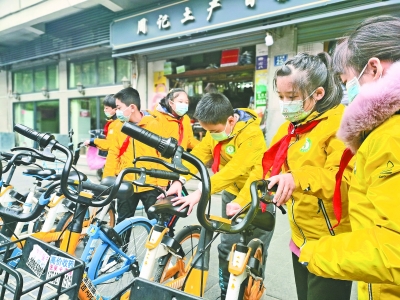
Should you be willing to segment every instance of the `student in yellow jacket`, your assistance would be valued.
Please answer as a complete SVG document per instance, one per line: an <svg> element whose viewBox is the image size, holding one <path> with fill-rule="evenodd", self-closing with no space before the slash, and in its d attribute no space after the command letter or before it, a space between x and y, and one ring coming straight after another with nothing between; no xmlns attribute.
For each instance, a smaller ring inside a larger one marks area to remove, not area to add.
<svg viewBox="0 0 400 300"><path fill-rule="evenodd" d="M350 104L344 114L338 133L339 138L344 141L356 158L349 191L349 214L352 228L352 232L332 237L327 236L317 241L311 241L305 244L301 251L300 259L312 273L326 277L358 281L358 299L383 300L400 299L400 124L400 19L388 15L365 20L356 30L337 47L334 57L335 67L346 85Z"/></svg>
<svg viewBox="0 0 400 300"><path fill-rule="evenodd" d="M214 158L212 169L214 174L211 178L211 195L222 191L222 216L227 218L226 206L239 195L249 198L251 192L247 189L243 189L251 171L257 166L261 164L261 158L266 149L264 137L260 127L260 121L255 112L246 108L233 109L231 103L223 94L213 93L203 95L196 108L195 117L207 132L200 143L190 152L200 159L204 164ZM225 299L226 290L229 279L228 262L228 256L233 244L239 241L239 235L221 234L221 244L218 246L219 256L221 299ZM181 205L181 208L189 206L189 215L194 205L198 203L201 195L200 189L185 197L178 197L174 199L176 205ZM255 229L253 235L248 237L245 243L256 237L262 240L266 250L273 233ZM191 176L186 176L173 183L167 193L169 195L175 194L180 195L182 186ZM194 173L196 169L188 163L187 167ZM266 253L265 249L263 263L265 263Z"/></svg>
<svg viewBox="0 0 400 300"><path fill-rule="evenodd" d="M277 184L278 188L273 200L279 205L287 204L288 216L291 229L291 240L288 246L292 253L292 260L298 300L343 300L350 299L352 282L324 278L310 273L298 260L300 248L309 241L315 241L325 236L336 235L351 231L347 210L347 197L343 197L341 206L335 207L333 201L335 182L335 176L339 168L340 159L345 148L345 144L336 138L336 133L345 107L340 104L342 97L342 91L339 81L330 71L331 60L328 54L324 53L313 55L302 53L289 60L276 72L274 80L275 89L279 96L281 112L287 121L280 127L262 161L264 177L270 181L269 188ZM347 167L342 183L343 193L345 194L351 174L351 167ZM341 215L337 213L338 209L342 211Z"/></svg>
<svg viewBox="0 0 400 300"><path fill-rule="evenodd" d="M104 139L97 138L93 138L84 142L85 146L92 146L97 148L103 151L109 151L110 141L113 137L115 132L120 132L122 125L122 123L117 119L116 114L116 108L114 95L110 94L104 97L103 103L104 107L104 112L107 118L107 121L104 127L103 132L106 138ZM114 176L114 171L109 163L104 165L103 178L110 176Z"/></svg>
<svg viewBox="0 0 400 300"><path fill-rule="evenodd" d="M185 150L194 148L199 142L194 136L189 116L187 114L189 104L189 100L188 96L184 90L180 88L175 88L170 90L168 94L163 98L155 109L150 113L157 119L158 125L161 130L159 130L159 135L166 138L172 137L176 139L179 145L183 147ZM167 185L167 181L159 180L163 185Z"/></svg>
<svg viewBox="0 0 400 300"><path fill-rule="evenodd" d="M152 148L138 141L134 140L120 131L115 133L111 143L106 161L114 171L114 176L119 174L120 171L129 167L134 167L133 160L138 157L143 156L153 156L158 157L157 152ZM130 87L122 90L114 95L116 102L116 115L121 122L131 122L158 134L157 122L154 122L154 117L150 115L144 116L140 109L140 97L138 91ZM157 217L148 213L148 208L155 203L159 192L149 187L139 187L135 186L134 189L135 192L132 199L118 199L118 217L117 224L125 219L134 216L139 200L142 201L149 219ZM144 167L148 169L156 168L153 163L143 162L138 162L136 165L137 168ZM159 186L158 179L146 176L146 183ZM129 174L123 180L133 181L138 175ZM167 186L161 186L164 188Z"/></svg>

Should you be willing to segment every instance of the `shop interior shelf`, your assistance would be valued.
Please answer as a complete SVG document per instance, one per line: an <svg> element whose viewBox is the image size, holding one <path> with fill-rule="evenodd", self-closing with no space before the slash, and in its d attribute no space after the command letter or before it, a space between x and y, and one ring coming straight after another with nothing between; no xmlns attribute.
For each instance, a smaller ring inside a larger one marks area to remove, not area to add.
<svg viewBox="0 0 400 300"><path fill-rule="evenodd" d="M243 81L241 74L236 74L242 72L250 71L255 72L255 64L243 65L223 67L217 68L208 69L194 70L190 70L182 73L176 74L166 75L164 76L170 79L177 79L195 77L208 77L212 76L213 77L218 74L227 74L225 80L228 80L233 77L239 79L240 76ZM248 77L252 79L252 74L248 76L243 77Z"/></svg>

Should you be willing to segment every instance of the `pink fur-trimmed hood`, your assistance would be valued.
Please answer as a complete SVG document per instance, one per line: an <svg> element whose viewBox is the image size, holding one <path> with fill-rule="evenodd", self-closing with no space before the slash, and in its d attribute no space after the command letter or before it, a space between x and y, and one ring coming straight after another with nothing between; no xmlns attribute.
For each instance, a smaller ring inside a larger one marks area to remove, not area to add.
<svg viewBox="0 0 400 300"><path fill-rule="evenodd" d="M340 127L337 133L338 138L345 142L346 146L350 148L354 154L359 148L363 141L364 132L372 130L380 125L400 110L400 61L392 65L384 76L378 81L363 85L360 92L351 104L346 109L343 115Z"/></svg>

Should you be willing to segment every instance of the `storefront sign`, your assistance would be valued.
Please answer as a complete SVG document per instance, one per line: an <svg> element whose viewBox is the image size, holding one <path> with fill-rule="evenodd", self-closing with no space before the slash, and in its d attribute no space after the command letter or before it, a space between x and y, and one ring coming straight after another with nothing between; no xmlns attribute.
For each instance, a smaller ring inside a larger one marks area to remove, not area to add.
<svg viewBox="0 0 400 300"><path fill-rule="evenodd" d="M146 44L182 36L185 36L206 31L210 31L280 15L304 10L344 1L346 0L291 0L284 3L274 0L182 0L176 2L127 17L116 20L110 26L111 44L113 49L117 49Z"/></svg>
<svg viewBox="0 0 400 300"><path fill-rule="evenodd" d="M254 102L255 109L259 117L262 118L263 115L267 104L268 90L268 82L267 78L268 74L268 70L266 69L264 70L259 70L255 72L255 104Z"/></svg>
<svg viewBox="0 0 400 300"><path fill-rule="evenodd" d="M280 66L284 65L284 64L287 60L288 59L288 55L286 54L284 55L282 55L274 56L274 66Z"/></svg>
<svg viewBox="0 0 400 300"><path fill-rule="evenodd" d="M268 56L266 55L262 56L257 56L256 59L256 70L263 70L268 68Z"/></svg>

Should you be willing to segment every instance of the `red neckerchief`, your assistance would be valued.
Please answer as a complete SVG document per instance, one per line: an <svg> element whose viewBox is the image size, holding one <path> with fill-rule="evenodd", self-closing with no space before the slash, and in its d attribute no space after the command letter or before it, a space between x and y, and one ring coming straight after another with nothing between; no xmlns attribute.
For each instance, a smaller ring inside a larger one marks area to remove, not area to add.
<svg viewBox="0 0 400 300"><path fill-rule="evenodd" d="M179 119L174 119L171 121L179 123L178 124L179 131L178 135L179 133L178 145L180 146L182 142L184 133L183 121L183 117Z"/></svg>
<svg viewBox="0 0 400 300"><path fill-rule="evenodd" d="M342 212L341 191L340 189L342 180L343 173L347 166L350 161L354 155L350 149L346 148L343 153L341 158L338 172L336 174L336 183L334 192L333 201L334 212L337 222L338 223L331 228L333 228L337 227L340 224Z"/></svg>
<svg viewBox="0 0 400 300"><path fill-rule="evenodd" d="M130 141L130 137L128 136L127 136L122 145L119 152L118 158L120 158L126 151L129 145Z"/></svg>
<svg viewBox="0 0 400 300"><path fill-rule="evenodd" d="M213 158L214 160L211 168L214 174L215 174L219 171L220 159L220 155L222 146L222 142L219 142L215 147L213 151Z"/></svg>
<svg viewBox="0 0 400 300"><path fill-rule="evenodd" d="M272 146L271 146L269 150L265 152L262 160L263 172L263 178L265 178L266 174L271 170L270 176L274 176L280 173L282 166L285 161L287 157L288 148L292 137L294 137L297 135L306 133L310 131L319 124L320 120L315 120L296 127L290 122L288 129L288 134ZM264 213L266 208L266 204L260 203L261 208Z"/></svg>
<svg viewBox="0 0 400 300"><path fill-rule="evenodd" d="M108 120L105 125L103 131L104 135L107 136L110 124L111 124L113 120Z"/></svg>

